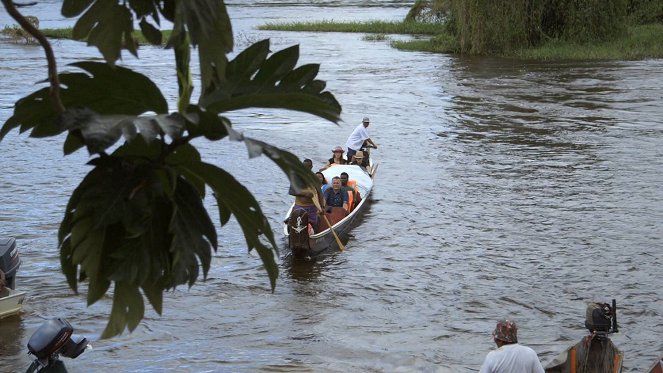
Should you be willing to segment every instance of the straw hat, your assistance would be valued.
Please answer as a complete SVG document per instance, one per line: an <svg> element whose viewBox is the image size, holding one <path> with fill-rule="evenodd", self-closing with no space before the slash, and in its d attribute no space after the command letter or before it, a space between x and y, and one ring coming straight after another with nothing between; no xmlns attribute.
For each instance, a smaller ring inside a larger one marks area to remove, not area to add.
<svg viewBox="0 0 663 373"><path fill-rule="evenodd" d="M331 152L340 152L344 153L344 151L342 147L338 146L337 146L331 150L333 151Z"/></svg>

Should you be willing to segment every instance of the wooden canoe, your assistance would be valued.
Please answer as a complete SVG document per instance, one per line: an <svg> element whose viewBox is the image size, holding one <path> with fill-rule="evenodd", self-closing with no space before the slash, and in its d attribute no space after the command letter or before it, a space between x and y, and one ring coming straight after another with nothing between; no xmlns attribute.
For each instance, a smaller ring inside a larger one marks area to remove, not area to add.
<svg viewBox="0 0 663 373"><path fill-rule="evenodd" d="M343 240L357 218L365 209L373 187L373 179L377 169L377 164L372 164L365 170L356 165L336 165L322 171L328 181L344 172L348 173L350 181L354 180L362 200L346 215L342 208L334 208L327 216L335 232ZM288 240L288 246L295 257L314 257L328 251L338 249L334 236L322 218L319 231L309 235L307 227L307 218L297 219L293 213L294 203L285 216L284 233Z"/></svg>

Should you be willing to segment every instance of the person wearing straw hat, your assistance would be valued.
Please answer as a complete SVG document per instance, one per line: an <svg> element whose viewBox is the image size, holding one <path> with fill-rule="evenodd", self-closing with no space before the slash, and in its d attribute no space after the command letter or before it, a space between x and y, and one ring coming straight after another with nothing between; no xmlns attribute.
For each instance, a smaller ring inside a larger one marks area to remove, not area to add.
<svg viewBox="0 0 663 373"><path fill-rule="evenodd" d="M492 335L495 342L498 348L488 353L481 368L480 373L545 373L542 365L535 351L527 346L518 344L517 331L517 326L515 322L510 320L502 320L497 323Z"/></svg>
<svg viewBox="0 0 663 373"><path fill-rule="evenodd" d="M346 154L347 158L351 160L353 155L362 148L365 142L377 149L377 146L371 139L368 133L367 128L370 123L369 117L364 117L361 124L356 127L351 134L346 142L346 146L348 150Z"/></svg>
<svg viewBox="0 0 663 373"><path fill-rule="evenodd" d="M329 159L326 165L321 168L320 171L322 171L334 165L344 165L348 163L348 159L347 161L343 156L344 151L342 147L340 146L336 146L336 147L332 149L332 158Z"/></svg>

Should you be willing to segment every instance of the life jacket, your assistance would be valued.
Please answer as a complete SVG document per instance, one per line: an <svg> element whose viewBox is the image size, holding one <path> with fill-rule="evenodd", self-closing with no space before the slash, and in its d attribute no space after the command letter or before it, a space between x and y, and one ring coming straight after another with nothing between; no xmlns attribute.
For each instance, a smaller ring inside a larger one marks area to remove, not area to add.
<svg viewBox="0 0 663 373"><path fill-rule="evenodd" d="M356 204L358 204L358 200L355 201L355 195L357 195L358 194L357 189L357 184L356 180L348 180L347 185L348 187L352 189L352 191L348 191L348 210L349 212L353 210Z"/></svg>

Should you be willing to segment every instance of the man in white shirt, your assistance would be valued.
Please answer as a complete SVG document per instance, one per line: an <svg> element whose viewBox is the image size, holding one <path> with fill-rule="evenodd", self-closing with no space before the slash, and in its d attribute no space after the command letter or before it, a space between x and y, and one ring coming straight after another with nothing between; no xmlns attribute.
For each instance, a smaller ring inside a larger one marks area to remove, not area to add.
<svg viewBox="0 0 663 373"><path fill-rule="evenodd" d="M501 320L497 324L493 334L494 340L498 348L488 353L481 368L480 373L544 373L544 370L535 351L528 347L518 344L517 335L517 327L515 322L508 320Z"/></svg>
<svg viewBox="0 0 663 373"><path fill-rule="evenodd" d="M370 123L368 117L364 117L361 124L356 127L349 137L346 143L348 150L346 154L347 159L351 160L353 155L362 148L364 142L366 142L377 149L377 145L370 139L367 129Z"/></svg>

